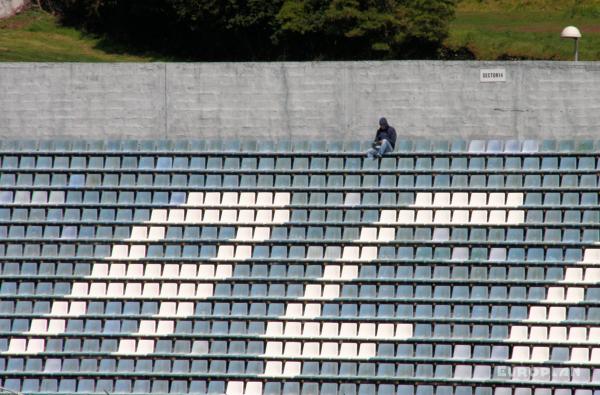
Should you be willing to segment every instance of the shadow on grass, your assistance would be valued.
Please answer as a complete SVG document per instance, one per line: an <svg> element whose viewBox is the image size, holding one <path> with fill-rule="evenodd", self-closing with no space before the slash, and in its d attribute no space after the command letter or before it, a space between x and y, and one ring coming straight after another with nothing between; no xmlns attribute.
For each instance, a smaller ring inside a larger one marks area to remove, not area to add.
<svg viewBox="0 0 600 395"><path fill-rule="evenodd" d="M153 50L141 47L136 44L124 42L108 36L100 36L90 33L84 33L87 37L95 39L96 43L93 47L94 49L105 52L106 54L113 55L139 57L151 62L161 62L184 61L186 60L152 49Z"/></svg>

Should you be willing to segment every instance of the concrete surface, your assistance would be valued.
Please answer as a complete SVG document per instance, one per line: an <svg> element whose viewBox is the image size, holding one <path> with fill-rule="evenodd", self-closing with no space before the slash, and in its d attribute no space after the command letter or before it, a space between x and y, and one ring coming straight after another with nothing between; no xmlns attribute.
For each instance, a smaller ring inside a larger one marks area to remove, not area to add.
<svg viewBox="0 0 600 395"><path fill-rule="evenodd" d="M13 15L24 7L30 0L0 0L0 19L8 17Z"/></svg>
<svg viewBox="0 0 600 395"><path fill-rule="evenodd" d="M453 137L472 138L600 138L600 63L542 62L473 62L396 61L388 62L243 63L61 64L0 63L0 138L50 138L54 137L93 138L202 138L228 137L271 139L370 139L382 114L404 137L440 139ZM507 82L480 83L480 69L505 68Z"/></svg>

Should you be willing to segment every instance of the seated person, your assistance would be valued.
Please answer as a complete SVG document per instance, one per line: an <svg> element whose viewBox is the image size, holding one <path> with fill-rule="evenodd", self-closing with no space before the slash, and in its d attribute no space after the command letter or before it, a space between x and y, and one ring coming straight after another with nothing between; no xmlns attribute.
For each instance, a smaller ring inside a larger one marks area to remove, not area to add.
<svg viewBox="0 0 600 395"><path fill-rule="evenodd" d="M394 128L388 124L387 119L382 117L379 121L380 128L377 131L376 136L372 148L368 150L367 155L370 159L375 159L375 157L381 157L388 152L392 152L395 146L396 138L396 132Z"/></svg>

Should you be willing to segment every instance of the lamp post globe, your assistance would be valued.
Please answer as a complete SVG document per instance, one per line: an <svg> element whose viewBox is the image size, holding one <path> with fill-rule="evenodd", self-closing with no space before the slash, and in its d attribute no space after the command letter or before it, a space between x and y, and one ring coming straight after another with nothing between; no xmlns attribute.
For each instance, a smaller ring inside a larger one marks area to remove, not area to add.
<svg viewBox="0 0 600 395"><path fill-rule="evenodd" d="M574 40L575 44L575 48L574 61L578 61L579 44L579 40L582 36L581 33L577 27L573 26L566 26L561 33L561 38L572 39Z"/></svg>

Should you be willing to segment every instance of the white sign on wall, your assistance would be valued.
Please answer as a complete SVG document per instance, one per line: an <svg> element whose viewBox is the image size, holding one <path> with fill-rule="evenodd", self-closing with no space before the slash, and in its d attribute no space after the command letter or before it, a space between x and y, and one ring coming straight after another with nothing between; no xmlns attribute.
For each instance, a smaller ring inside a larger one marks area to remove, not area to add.
<svg viewBox="0 0 600 395"><path fill-rule="evenodd" d="M506 82L506 70L502 68L495 69L480 69L480 82L484 83L485 82Z"/></svg>

